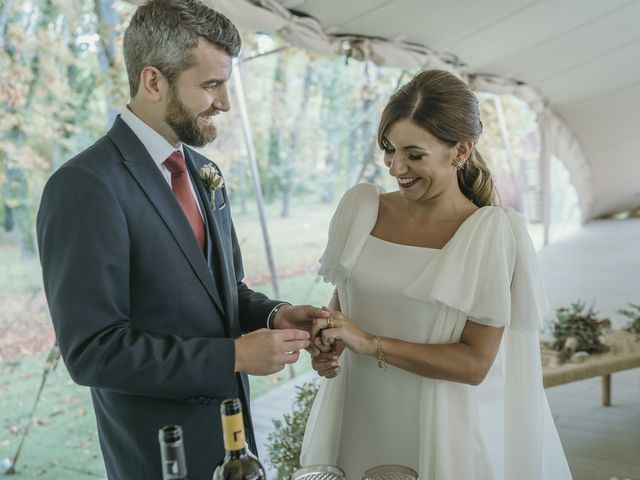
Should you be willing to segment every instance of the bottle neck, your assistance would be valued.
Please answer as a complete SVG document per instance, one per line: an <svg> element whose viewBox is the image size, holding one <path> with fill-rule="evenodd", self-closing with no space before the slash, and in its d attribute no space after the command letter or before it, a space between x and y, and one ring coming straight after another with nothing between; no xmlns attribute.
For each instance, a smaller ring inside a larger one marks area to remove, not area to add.
<svg viewBox="0 0 640 480"><path fill-rule="evenodd" d="M184 451L182 442L180 441L179 445L163 445L161 452L163 472L163 480L187 480L187 470Z"/></svg>
<svg viewBox="0 0 640 480"><path fill-rule="evenodd" d="M187 469L184 448L182 429L180 425L166 425L159 430L159 438L161 454L163 480L187 480Z"/></svg>
<svg viewBox="0 0 640 480"><path fill-rule="evenodd" d="M227 454L240 455L243 451L246 454L247 447L245 435L245 429L243 421L243 417L241 412L230 414L223 414L221 418L222 422L225 452L226 450Z"/></svg>
<svg viewBox="0 0 640 480"><path fill-rule="evenodd" d="M232 450L226 450L225 456L225 460L235 460L250 456L250 455L249 451L245 443L245 446L241 448Z"/></svg>

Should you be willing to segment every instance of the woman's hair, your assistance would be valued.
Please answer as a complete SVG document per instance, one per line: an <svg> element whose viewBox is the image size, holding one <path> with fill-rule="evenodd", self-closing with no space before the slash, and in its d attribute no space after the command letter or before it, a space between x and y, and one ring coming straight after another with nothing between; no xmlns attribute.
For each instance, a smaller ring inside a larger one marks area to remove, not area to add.
<svg viewBox="0 0 640 480"><path fill-rule="evenodd" d="M390 127L400 120L408 119L433 135L445 146L453 147L460 141L470 141L476 143L482 131L477 98L465 83L449 72L437 70L427 70L421 72L392 95L382 114L377 135L377 143L381 149L385 149L386 135ZM458 184L463 194L479 207L495 204L495 189L489 169L475 146L466 163L457 173Z"/></svg>
<svg viewBox="0 0 640 480"><path fill-rule="evenodd" d="M194 66L195 62L192 50L198 46L199 39L203 38L233 58L239 55L241 44L241 39L238 31L228 18L197 0L150 0L136 10L125 32L123 44L124 56L129 82L131 97L135 96L139 87L140 75L143 69L149 66L153 66L160 70L172 86L180 73Z"/></svg>

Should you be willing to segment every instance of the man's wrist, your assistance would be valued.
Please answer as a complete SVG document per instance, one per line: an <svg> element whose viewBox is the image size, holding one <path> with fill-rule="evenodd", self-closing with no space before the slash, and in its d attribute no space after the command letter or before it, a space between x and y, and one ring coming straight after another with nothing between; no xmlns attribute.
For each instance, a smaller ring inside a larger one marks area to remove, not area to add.
<svg viewBox="0 0 640 480"><path fill-rule="evenodd" d="M267 328L270 330L275 330L276 328L275 322L276 316L280 308L284 306L292 306L291 304L286 302L282 302L277 305L272 309L267 318Z"/></svg>

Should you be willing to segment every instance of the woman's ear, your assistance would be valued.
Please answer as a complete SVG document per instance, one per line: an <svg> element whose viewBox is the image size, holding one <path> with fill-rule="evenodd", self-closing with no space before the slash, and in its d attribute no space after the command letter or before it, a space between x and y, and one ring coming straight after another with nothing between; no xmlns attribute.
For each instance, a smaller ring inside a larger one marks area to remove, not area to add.
<svg viewBox="0 0 640 480"><path fill-rule="evenodd" d="M475 146L474 142L468 141L461 141L456 144L456 158L460 161L464 162L468 159Z"/></svg>

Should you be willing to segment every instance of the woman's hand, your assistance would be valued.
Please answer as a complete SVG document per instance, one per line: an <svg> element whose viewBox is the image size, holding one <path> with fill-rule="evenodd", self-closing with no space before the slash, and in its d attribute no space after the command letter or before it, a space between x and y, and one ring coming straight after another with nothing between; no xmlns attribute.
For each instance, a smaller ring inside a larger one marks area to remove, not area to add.
<svg viewBox="0 0 640 480"><path fill-rule="evenodd" d="M377 348L374 336L366 332L360 328L348 317L342 313L337 311L330 314L329 318L317 318L314 322L311 333L314 344L321 352L328 353L332 345L339 341L356 354L375 356L377 352Z"/></svg>
<svg viewBox="0 0 640 480"><path fill-rule="evenodd" d="M330 379L335 377L340 373L340 368L338 364L338 360L346 345L343 342L338 340L332 345L336 348L325 353L319 351L316 355L312 356L312 366L319 376Z"/></svg>

